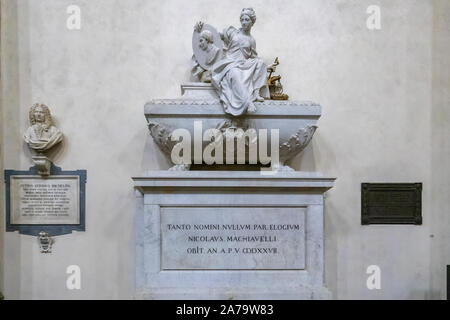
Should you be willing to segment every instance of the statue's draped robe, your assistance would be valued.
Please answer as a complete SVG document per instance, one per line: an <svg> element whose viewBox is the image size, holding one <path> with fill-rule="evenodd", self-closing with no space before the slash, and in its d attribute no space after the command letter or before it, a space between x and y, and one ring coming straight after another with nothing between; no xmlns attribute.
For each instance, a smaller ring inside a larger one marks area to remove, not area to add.
<svg viewBox="0 0 450 320"><path fill-rule="evenodd" d="M224 59L218 61L212 68L212 78L211 82L218 92L226 113L236 116L242 115L253 101L259 96L261 88L267 90L267 67L261 59L257 57L256 46L255 40L250 36L246 36L232 26L224 30L223 37L226 51L226 55Z"/></svg>
<svg viewBox="0 0 450 320"><path fill-rule="evenodd" d="M24 135L24 139L26 143L30 146L30 148L34 149L39 152L44 151L49 149L61 141L63 137L62 134L56 127L52 126L46 130L42 130L42 134L38 134L38 124L35 124L27 129Z"/></svg>

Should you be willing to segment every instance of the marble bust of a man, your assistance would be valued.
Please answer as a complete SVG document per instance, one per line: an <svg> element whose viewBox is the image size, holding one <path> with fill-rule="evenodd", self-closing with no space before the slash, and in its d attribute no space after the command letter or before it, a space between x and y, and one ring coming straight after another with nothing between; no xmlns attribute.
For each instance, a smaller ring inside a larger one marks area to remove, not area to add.
<svg viewBox="0 0 450 320"><path fill-rule="evenodd" d="M53 123L49 108L43 104L35 104L30 108L29 115L30 127L26 131L24 135L24 139L30 148L40 153L41 153L51 148L63 140L63 135L60 130L55 127Z"/></svg>
<svg viewBox="0 0 450 320"><path fill-rule="evenodd" d="M218 58L220 49L214 45L212 33L208 30L203 30L200 35L199 41L199 45L200 49L204 51L206 55L205 64L208 66L212 66Z"/></svg>
<svg viewBox="0 0 450 320"><path fill-rule="evenodd" d="M211 82L211 69L216 61L222 58L222 48L219 48L216 44L213 32L210 30L211 26L207 25L204 28L203 24L198 24L194 27L193 46L194 54L191 61L191 74L200 81L207 83ZM220 38L218 34L216 36L216 41Z"/></svg>

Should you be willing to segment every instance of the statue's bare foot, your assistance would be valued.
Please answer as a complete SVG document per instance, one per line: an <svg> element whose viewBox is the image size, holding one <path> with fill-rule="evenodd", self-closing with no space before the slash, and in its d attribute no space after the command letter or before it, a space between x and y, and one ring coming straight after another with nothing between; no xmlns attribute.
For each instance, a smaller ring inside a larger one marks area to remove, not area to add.
<svg viewBox="0 0 450 320"><path fill-rule="evenodd" d="M250 103L247 110L248 113L252 113L256 112L256 105L255 107L254 103Z"/></svg>
<svg viewBox="0 0 450 320"><path fill-rule="evenodd" d="M256 101L259 102L264 102L265 99L261 96L259 95L256 97Z"/></svg>

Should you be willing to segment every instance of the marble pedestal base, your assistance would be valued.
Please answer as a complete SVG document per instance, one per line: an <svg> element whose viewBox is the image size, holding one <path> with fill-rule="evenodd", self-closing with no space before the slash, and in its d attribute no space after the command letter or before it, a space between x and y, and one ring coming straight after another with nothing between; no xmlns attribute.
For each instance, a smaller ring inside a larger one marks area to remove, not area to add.
<svg viewBox="0 0 450 320"><path fill-rule="evenodd" d="M317 173L301 172L282 172L272 175L264 175L257 171L195 171L181 172L153 171L142 177L133 178L137 194L136 298L155 299L330 299L332 294L324 287L323 218L323 194L334 185L334 178L324 178Z"/></svg>

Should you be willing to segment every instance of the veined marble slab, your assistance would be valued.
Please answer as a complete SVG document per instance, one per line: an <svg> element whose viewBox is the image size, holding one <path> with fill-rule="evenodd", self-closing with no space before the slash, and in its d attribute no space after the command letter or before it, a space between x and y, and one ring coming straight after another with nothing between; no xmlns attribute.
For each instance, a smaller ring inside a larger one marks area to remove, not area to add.
<svg viewBox="0 0 450 320"><path fill-rule="evenodd" d="M25 225L42 224L80 224L80 218L79 211L80 206L79 201L79 190L80 180L78 176L51 176L43 179L39 176L13 176L11 178L11 224Z"/></svg>
<svg viewBox="0 0 450 320"><path fill-rule="evenodd" d="M161 270L269 270L273 269L300 270L305 268L305 208L285 208L275 207L265 208L243 207L202 207L196 208L166 207L161 209L161 237L162 249Z"/></svg>

